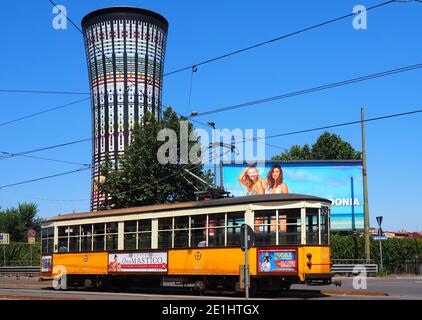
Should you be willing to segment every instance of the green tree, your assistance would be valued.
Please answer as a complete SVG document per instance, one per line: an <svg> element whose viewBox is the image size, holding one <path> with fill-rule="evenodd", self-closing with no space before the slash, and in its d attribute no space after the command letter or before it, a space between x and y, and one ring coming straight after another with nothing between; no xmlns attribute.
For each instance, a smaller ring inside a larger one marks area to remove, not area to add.
<svg viewBox="0 0 422 320"><path fill-rule="evenodd" d="M0 212L0 232L9 233L12 241L26 241L26 232L30 229L35 229L39 233L41 228L41 224L43 220L37 216L38 212L38 206L34 203L19 203L17 207L12 207Z"/></svg>
<svg viewBox="0 0 422 320"><path fill-rule="evenodd" d="M303 147L298 145L294 145L288 150L278 155L272 157L272 160L280 160L284 161L295 160L361 160L361 152L355 150L351 144L341 139L339 135L324 132L310 148L306 143Z"/></svg>
<svg viewBox="0 0 422 320"><path fill-rule="evenodd" d="M177 141L180 141L180 119L171 108L166 108L161 121L156 121L151 114L146 114L142 126L135 126L132 132L132 141L126 150L124 155L118 161L118 171L116 165L107 160L101 171L104 180L99 185L99 191L107 196L101 209L120 208L194 200L195 196L195 188L188 180L198 186L198 183L186 175L184 168L199 176L207 181L211 181L211 173L205 172L202 164L180 164L181 151L179 142L177 145L177 164L162 164L158 162L157 154L159 147L166 142L157 141L158 132L165 128L172 129L177 135ZM189 122L188 127L189 134L193 133L194 127ZM189 141L188 150L192 148L196 141Z"/></svg>

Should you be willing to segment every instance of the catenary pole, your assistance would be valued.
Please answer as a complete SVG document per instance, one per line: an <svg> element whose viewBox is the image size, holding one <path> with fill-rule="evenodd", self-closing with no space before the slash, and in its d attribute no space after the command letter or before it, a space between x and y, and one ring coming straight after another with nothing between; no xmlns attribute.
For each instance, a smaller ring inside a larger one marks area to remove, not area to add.
<svg viewBox="0 0 422 320"><path fill-rule="evenodd" d="M365 256L367 263L370 261L370 251L369 228L369 214L368 199L367 176L366 150L365 137L364 111L363 106L361 109L361 126L362 148L363 180L364 202L364 234L365 252Z"/></svg>

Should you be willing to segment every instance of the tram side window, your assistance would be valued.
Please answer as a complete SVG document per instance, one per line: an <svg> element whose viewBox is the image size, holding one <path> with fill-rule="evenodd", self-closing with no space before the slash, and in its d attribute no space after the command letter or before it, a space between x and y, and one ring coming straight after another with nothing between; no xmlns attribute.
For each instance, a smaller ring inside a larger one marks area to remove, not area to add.
<svg viewBox="0 0 422 320"><path fill-rule="evenodd" d="M318 209L316 208L307 208L306 211L306 243L309 244L318 244L319 242L319 236L318 223L319 225L318 216Z"/></svg>
<svg viewBox="0 0 422 320"><path fill-rule="evenodd" d="M175 217L174 220L174 247L177 248L182 248L189 247L189 216L183 216L179 217Z"/></svg>
<svg viewBox="0 0 422 320"><path fill-rule="evenodd" d="M93 225L93 250L96 251L104 251L105 247L105 223L98 223Z"/></svg>
<svg viewBox="0 0 422 320"><path fill-rule="evenodd" d="M124 248L132 250L137 249L151 249L151 219L143 219L145 220L126 221L124 224Z"/></svg>
<svg viewBox="0 0 422 320"><path fill-rule="evenodd" d="M288 244L301 244L301 209L284 209L279 211L279 224L278 228L279 232L279 245Z"/></svg>
<svg viewBox="0 0 422 320"><path fill-rule="evenodd" d="M225 236L226 216L223 212L222 214L212 214L208 216L208 246L211 247L221 247L225 246Z"/></svg>
<svg viewBox="0 0 422 320"><path fill-rule="evenodd" d="M106 231L105 235L106 245L106 250L116 250L118 247L118 223L116 222L112 222L110 223L106 223Z"/></svg>
<svg viewBox="0 0 422 320"><path fill-rule="evenodd" d="M243 223L244 225L244 212L235 212L231 213L227 213L227 246L240 246L240 228Z"/></svg>
<svg viewBox="0 0 422 320"><path fill-rule="evenodd" d="M256 245L276 245L276 234L277 230L276 219L276 210L263 210L261 211L255 211L255 241Z"/></svg>
<svg viewBox="0 0 422 320"><path fill-rule="evenodd" d="M58 252L67 252L69 251L68 227L66 226L61 226L63 227L58 227Z"/></svg>
<svg viewBox="0 0 422 320"><path fill-rule="evenodd" d="M53 253L54 241L54 227L48 227L46 228L42 228L41 233L41 253Z"/></svg>
<svg viewBox="0 0 422 320"><path fill-rule="evenodd" d="M68 227L69 239L69 252L79 252L80 250L79 246L80 244L80 226L78 225L76 226L70 226Z"/></svg>
<svg viewBox="0 0 422 320"><path fill-rule="evenodd" d="M139 223L135 220L136 221L125 221L124 224L124 248L130 250L137 249L137 223Z"/></svg>
<svg viewBox="0 0 422 320"><path fill-rule="evenodd" d="M162 249L171 248L172 246L172 236L173 222L173 218L160 218L162 219L158 219L158 248Z"/></svg>
<svg viewBox="0 0 422 320"><path fill-rule="evenodd" d="M151 223L152 223L151 219L146 219L144 220L139 220L138 223L138 249L150 249L151 247L151 232L152 234Z"/></svg>
<svg viewBox="0 0 422 320"><path fill-rule="evenodd" d="M191 247L205 247L206 245L206 239L207 227L206 229L207 221L207 216L205 215L200 215L196 216L192 216L191 219Z"/></svg>
<svg viewBox="0 0 422 320"><path fill-rule="evenodd" d="M93 225L91 224L87 224L85 225L81 225L81 251L92 251L92 233Z"/></svg>

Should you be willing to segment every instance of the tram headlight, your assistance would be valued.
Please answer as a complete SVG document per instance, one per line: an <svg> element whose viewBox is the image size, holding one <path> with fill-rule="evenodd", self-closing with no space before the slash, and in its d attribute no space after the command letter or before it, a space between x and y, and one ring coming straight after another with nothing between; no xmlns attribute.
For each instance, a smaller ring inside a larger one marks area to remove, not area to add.
<svg viewBox="0 0 422 320"><path fill-rule="evenodd" d="M312 255L311 253L307 253L307 255L306 255L308 259L307 265L309 269L310 269L312 265L311 258L312 260Z"/></svg>

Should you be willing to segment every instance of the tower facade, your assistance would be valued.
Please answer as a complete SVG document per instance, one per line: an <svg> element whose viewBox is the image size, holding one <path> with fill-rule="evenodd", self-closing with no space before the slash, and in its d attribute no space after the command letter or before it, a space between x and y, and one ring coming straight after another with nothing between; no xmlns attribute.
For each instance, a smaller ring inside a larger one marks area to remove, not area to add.
<svg viewBox="0 0 422 320"><path fill-rule="evenodd" d="M117 160L119 156L123 155L132 138L131 131L136 123L141 123L144 113L151 112L159 119L162 102L162 86L166 41L167 37L168 23L166 19L157 13L139 8L123 7L113 7L102 9L92 12L83 18L82 22L88 67L90 85L92 112L92 134L93 138L91 211L96 211L107 196L98 192L98 185L102 180L100 170L107 157L116 169L118 165Z"/></svg>

